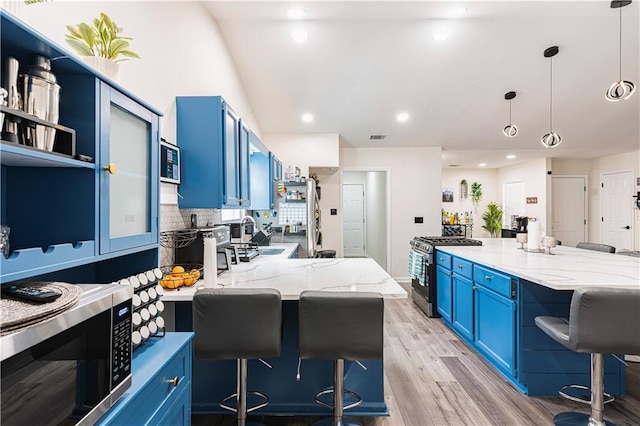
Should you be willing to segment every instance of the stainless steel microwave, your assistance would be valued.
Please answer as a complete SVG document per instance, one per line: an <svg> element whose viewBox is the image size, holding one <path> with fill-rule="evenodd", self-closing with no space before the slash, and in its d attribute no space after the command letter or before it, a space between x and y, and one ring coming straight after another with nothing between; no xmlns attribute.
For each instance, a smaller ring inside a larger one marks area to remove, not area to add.
<svg viewBox="0 0 640 426"><path fill-rule="evenodd" d="M0 423L8 425L30 425L41 424L64 425L92 425L104 414L131 385L131 323L133 287L114 284L78 284L84 290L81 299L74 307L51 319L0 338L1 370L1 394Z"/></svg>

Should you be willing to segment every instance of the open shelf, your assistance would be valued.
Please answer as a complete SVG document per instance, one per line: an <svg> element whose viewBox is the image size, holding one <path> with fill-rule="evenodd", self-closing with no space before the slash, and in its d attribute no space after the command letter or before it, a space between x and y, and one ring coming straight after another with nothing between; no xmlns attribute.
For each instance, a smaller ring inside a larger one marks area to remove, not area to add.
<svg viewBox="0 0 640 426"><path fill-rule="evenodd" d="M52 245L45 248L39 247L15 250L10 255L8 259L0 255L0 268L1 272L0 279L2 283L50 272L82 264L94 259L95 253L95 241L82 241L75 243L68 243Z"/></svg>
<svg viewBox="0 0 640 426"><path fill-rule="evenodd" d="M73 167L80 168L95 169L94 163L77 160L67 155L53 152L45 151L35 148L10 142L0 141L0 164L5 166L18 167Z"/></svg>

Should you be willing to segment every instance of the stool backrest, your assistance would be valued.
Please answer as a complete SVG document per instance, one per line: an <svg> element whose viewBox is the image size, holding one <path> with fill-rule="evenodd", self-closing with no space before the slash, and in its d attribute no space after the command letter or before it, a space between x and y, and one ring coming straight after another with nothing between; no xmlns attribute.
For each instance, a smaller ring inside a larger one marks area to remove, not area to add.
<svg viewBox="0 0 640 426"><path fill-rule="evenodd" d="M201 289L196 292L193 299L193 329L195 333L193 348L195 359L243 359L276 357L280 354L282 339L282 310L281 295L276 289L228 289Z"/></svg>
<svg viewBox="0 0 640 426"><path fill-rule="evenodd" d="M574 350L579 352L604 353L640 354L640 289L586 288L575 290L571 302L569 324L569 340Z"/></svg>
<svg viewBox="0 0 640 426"><path fill-rule="evenodd" d="M595 251L605 252L610 253L615 253L617 249L613 246L604 244L596 243L584 242L581 242L577 243L576 248L585 249Z"/></svg>
<svg viewBox="0 0 640 426"><path fill-rule="evenodd" d="M304 358L366 360L364 359L381 359L383 355L383 340L384 300L379 293L332 292L326 291L305 291L300 294L299 307L299 324L298 343L300 356Z"/></svg>

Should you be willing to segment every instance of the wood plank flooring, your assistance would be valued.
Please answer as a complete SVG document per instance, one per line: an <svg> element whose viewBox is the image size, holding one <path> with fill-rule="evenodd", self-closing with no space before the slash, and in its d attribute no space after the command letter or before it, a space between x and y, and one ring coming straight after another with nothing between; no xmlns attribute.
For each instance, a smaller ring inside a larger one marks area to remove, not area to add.
<svg viewBox="0 0 640 426"><path fill-rule="evenodd" d="M590 412L588 406L572 402L559 397L529 397L520 393L438 319L429 318L420 311L410 299L385 301L385 396L390 413L390 417L361 417L353 419L365 426L487 425L553 425L553 415L566 411ZM634 363L627 366L626 381L626 396L606 405L604 418L618 425L640 426L640 364ZM248 420L257 421L270 426L307 426L320 418L314 417L284 417L250 416ZM193 415L192 420L194 425L234 425L234 416ZM409 292L409 283L402 286Z"/></svg>

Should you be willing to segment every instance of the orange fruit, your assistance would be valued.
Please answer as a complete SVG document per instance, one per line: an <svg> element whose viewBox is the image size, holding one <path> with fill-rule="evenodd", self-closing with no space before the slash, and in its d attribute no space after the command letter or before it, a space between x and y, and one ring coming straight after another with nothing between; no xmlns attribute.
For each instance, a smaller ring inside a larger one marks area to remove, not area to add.
<svg viewBox="0 0 640 426"><path fill-rule="evenodd" d="M165 275L160 282L160 284L163 288L168 289L173 289L177 288L177 283L171 275Z"/></svg>
<svg viewBox="0 0 640 426"><path fill-rule="evenodd" d="M183 283L185 286L189 286L193 285L196 281L194 278L188 277L183 279Z"/></svg>
<svg viewBox="0 0 640 426"><path fill-rule="evenodd" d="M174 266L172 269L171 274L175 277L181 277L185 270L182 266Z"/></svg>
<svg viewBox="0 0 640 426"><path fill-rule="evenodd" d="M190 276L196 281L200 278L201 274L199 270L195 269L194 269L190 271Z"/></svg>

